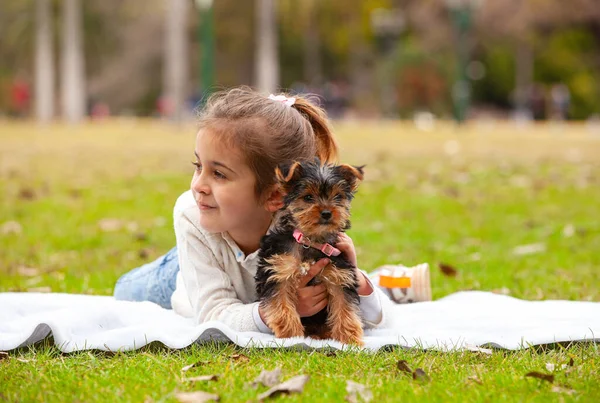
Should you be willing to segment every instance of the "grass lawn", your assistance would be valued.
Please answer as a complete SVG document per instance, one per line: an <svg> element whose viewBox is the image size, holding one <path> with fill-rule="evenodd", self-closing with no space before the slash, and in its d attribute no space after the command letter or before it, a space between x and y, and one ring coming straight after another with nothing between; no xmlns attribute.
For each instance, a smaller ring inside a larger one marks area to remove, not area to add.
<svg viewBox="0 0 600 403"><path fill-rule="evenodd" d="M336 124L344 162L366 165L366 177L353 206L353 228L349 233L357 247L359 267L369 270L385 263L431 263L434 299L462 289L492 290L528 300L557 299L600 301L600 133L584 125L539 125L522 128L506 123L481 122L460 129L445 123L428 132L418 131L411 123L340 123ZM109 295L118 276L164 253L175 244L171 214L176 197L190 186L194 126L173 127L154 121L115 120L92 125L39 127L31 123L0 122L0 291L45 291ZM136 352L109 354L94 352L62 354L49 341L33 347L11 352L0 363L0 401L176 401L175 392L200 390L218 394L223 402L254 400L266 387L255 390L244 386L262 371L281 367L284 380L303 373L311 377L302 393L276 399L294 401L344 401L346 381L351 380L370 387L374 401L600 401L600 349L592 344L535 348L514 352L495 350L492 355L465 352L445 353L398 349L373 355L359 352L324 353L304 351L242 350L226 344L195 346L177 352L153 345ZM431 380L414 380L396 367L399 360L406 360L412 368L421 367ZM217 374L217 381L194 383L182 380L181 367L200 361L204 362L185 373L185 377ZM457 277L446 277L436 268L441 261L457 268ZM531 371L554 374L554 383L524 376ZM518 247L532 244L535 253L523 254Z"/></svg>

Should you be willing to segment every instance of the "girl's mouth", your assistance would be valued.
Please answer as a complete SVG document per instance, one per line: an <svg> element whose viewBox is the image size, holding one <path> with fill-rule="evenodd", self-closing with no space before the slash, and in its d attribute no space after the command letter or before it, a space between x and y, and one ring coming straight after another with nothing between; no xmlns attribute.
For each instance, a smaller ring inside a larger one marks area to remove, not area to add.
<svg viewBox="0 0 600 403"><path fill-rule="evenodd" d="M204 211L214 209L215 207L202 203L198 203L198 206L200 210Z"/></svg>

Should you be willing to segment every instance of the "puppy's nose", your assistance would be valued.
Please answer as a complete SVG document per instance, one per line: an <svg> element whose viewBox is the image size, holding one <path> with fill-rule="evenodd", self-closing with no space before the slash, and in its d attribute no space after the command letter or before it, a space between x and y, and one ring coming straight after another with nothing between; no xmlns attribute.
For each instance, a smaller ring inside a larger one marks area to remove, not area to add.
<svg viewBox="0 0 600 403"><path fill-rule="evenodd" d="M321 217L326 220L329 220L332 216L332 212L329 210L323 210L321 213Z"/></svg>

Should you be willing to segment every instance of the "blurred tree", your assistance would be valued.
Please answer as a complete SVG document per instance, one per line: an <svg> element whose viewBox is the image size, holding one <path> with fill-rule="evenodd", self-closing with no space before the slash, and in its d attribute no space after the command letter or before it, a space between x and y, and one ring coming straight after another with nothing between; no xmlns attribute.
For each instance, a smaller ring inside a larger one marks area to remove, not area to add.
<svg viewBox="0 0 600 403"><path fill-rule="evenodd" d="M82 23L82 17L80 0L63 0L62 24L61 73L61 86L62 114L65 119L72 123L76 123L82 120L86 113L86 93L85 62L83 46L82 42L83 38L81 27Z"/></svg>
<svg viewBox="0 0 600 403"><path fill-rule="evenodd" d="M161 103L161 113L171 118L176 121L182 120L186 106L186 101L189 95L188 90L188 61L189 47L187 33L187 16L189 15L190 5L188 0L165 0L165 37L163 70L164 74L163 81L163 91Z"/></svg>
<svg viewBox="0 0 600 403"><path fill-rule="evenodd" d="M54 64L53 45L52 22L52 9L50 0L36 0L36 45L35 68L35 102L36 118L41 122L48 122L53 118L54 112Z"/></svg>

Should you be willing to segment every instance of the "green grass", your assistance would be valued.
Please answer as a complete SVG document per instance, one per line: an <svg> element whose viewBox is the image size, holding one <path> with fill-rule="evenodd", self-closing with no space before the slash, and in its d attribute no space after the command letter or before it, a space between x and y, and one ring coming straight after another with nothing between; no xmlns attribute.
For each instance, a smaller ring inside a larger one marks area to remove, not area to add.
<svg viewBox="0 0 600 403"><path fill-rule="evenodd" d="M431 263L434 299L464 289L501 290L519 298L542 299L600 300L600 161L600 137L582 125L558 126L542 125L519 129L510 124L472 125L459 129L445 123L432 132L419 132L409 123L337 123L343 161L366 165L366 179L354 203L352 237L356 245L360 267L369 270L385 263ZM114 121L96 125L39 127L33 124L0 122L0 291L52 290L50 291L109 295L119 275L165 253L175 243L170 212L176 197L190 185L194 127L173 128L153 121ZM445 353L398 349L371 355L354 351L329 354L314 351L242 350L226 344L195 346L175 352L154 345L137 352L110 354L89 351L63 355L49 341L14 352L0 362L0 401L175 401L175 391L202 390L219 394L222 401L252 401L265 387L254 390L243 387L262 371L282 367L284 380L299 374L311 375L303 394L277 398L292 401L344 401L346 379L369 385L376 401L595 401L600 400L600 352L595 344L562 345L511 352L495 350L491 356L465 352ZM219 374L219 381L200 384L182 382L181 367L199 361L207 361L184 375ZM554 384L523 376L530 371L547 372L545 363L566 364L573 357L574 366L555 370ZM412 368L422 367L432 379L428 382L415 381L395 367L398 360L406 360ZM546 251L520 257L512 253L516 246L543 242ZM444 277L437 269L437 262L452 264L458 271L456 278ZM99 223L110 218L120 228L106 232ZM231 359L235 353L248 355L248 363ZM18 222L16 231L8 231L8 221ZM554 385L563 386L563 392L552 391Z"/></svg>

